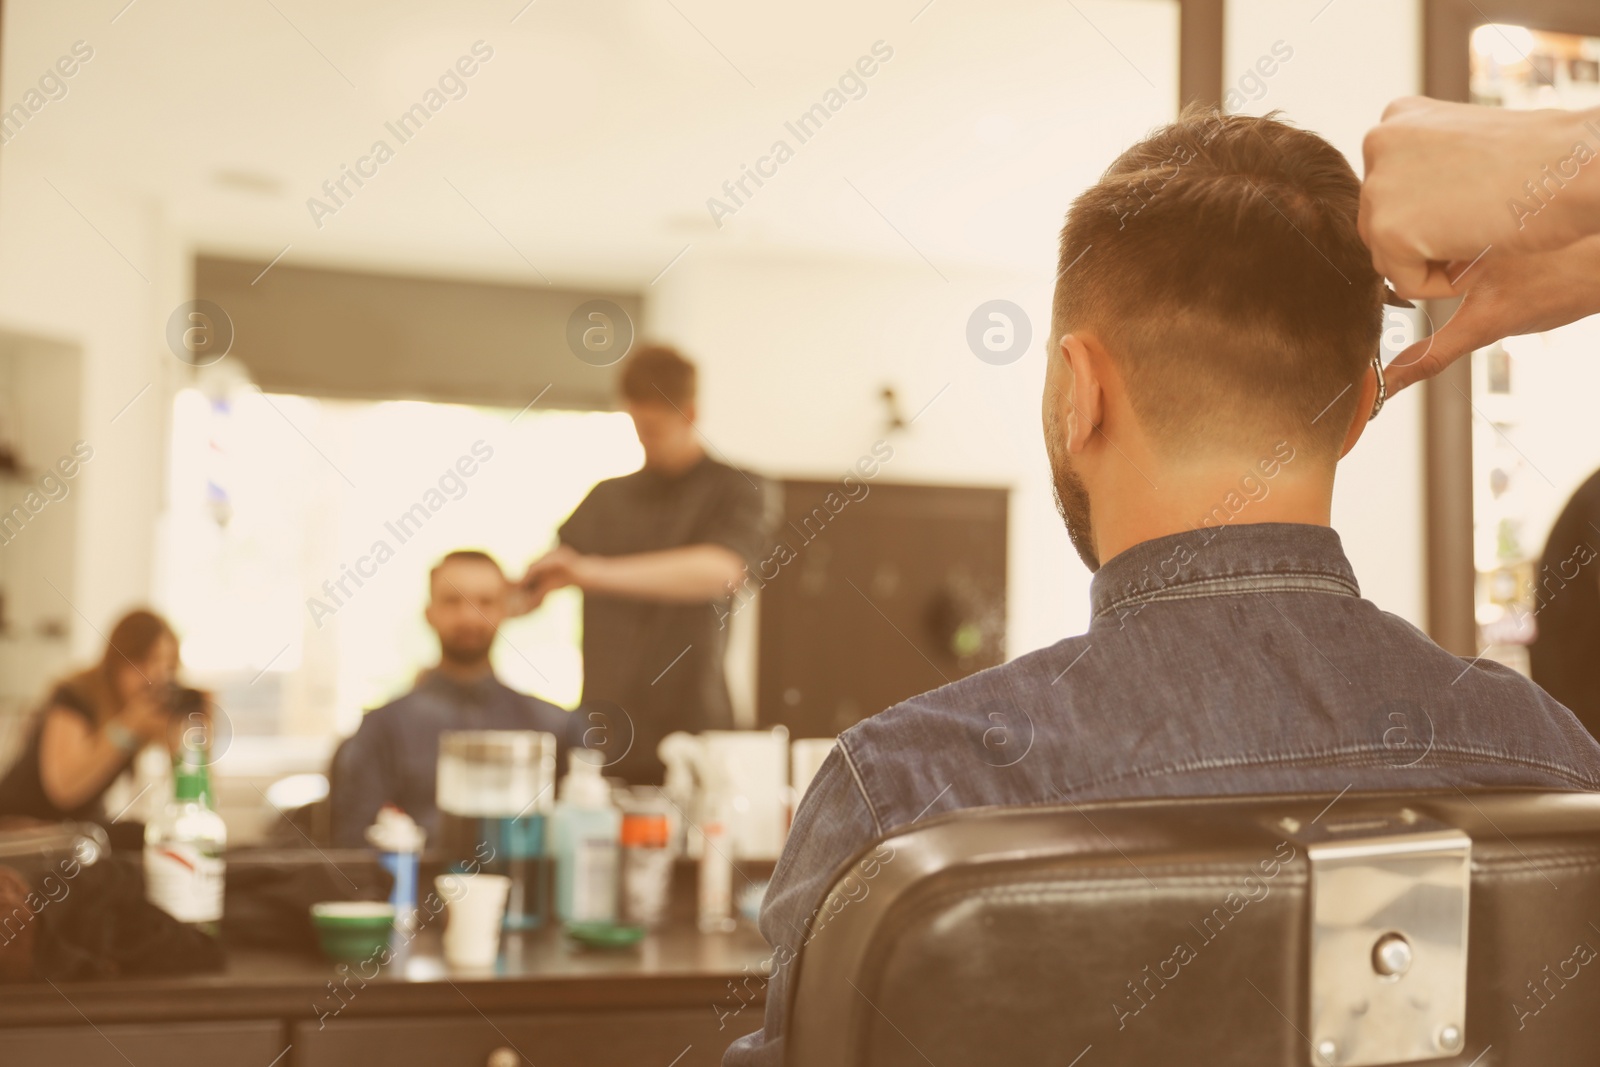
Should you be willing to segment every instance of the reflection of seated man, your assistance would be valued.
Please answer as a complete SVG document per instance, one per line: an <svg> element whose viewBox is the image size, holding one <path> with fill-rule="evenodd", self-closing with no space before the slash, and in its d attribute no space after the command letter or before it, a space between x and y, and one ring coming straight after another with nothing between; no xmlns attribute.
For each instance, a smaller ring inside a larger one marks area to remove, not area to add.
<svg viewBox="0 0 1600 1067"><path fill-rule="evenodd" d="M1192 112L1124 153L1073 205L1062 233L1043 402L1044 435L1058 502L1074 547L1093 572L1089 631L903 703L844 731L802 802L763 906L760 928L775 949L764 1031L739 1040L725 1064L782 1062L789 965L834 874L881 835L957 808L1140 797L1496 786L1600 789L1600 748L1567 710L1522 676L1491 662L1460 660L1361 596L1338 536L1329 526L1336 461L1355 444L1374 408L1383 286L1357 233L1358 182L1346 159L1319 137L1269 119Z"/></svg>
<svg viewBox="0 0 1600 1067"><path fill-rule="evenodd" d="M582 746L584 727L581 717L544 701L508 688L494 676L489 654L505 615L508 583L497 562L481 551L450 552L430 573L430 600L424 615L440 641L440 664L425 674L410 693L366 714L357 732L339 749L332 779L333 841L340 847L356 847L364 844L364 832L384 804L396 804L431 834L437 829L436 772L440 733L448 730L531 729L556 735L560 765L570 745Z"/></svg>

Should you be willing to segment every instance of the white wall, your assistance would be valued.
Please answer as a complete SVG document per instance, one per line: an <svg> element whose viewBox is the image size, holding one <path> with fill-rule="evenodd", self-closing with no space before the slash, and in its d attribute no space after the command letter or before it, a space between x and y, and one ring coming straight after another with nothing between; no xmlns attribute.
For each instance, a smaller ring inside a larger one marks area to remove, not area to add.
<svg viewBox="0 0 1600 1067"><path fill-rule="evenodd" d="M95 450L77 478L78 518L73 573L46 576L68 596L73 655L79 660L99 654L108 627L120 611L146 600L151 592L155 526L164 487L165 426L171 387L181 366L162 346L162 326L187 284L181 245L165 230L153 203L90 181L47 173L14 147L0 157L0 320L8 330L48 337L78 349L82 367L78 433ZM24 537L14 547L25 550Z"/></svg>
<svg viewBox="0 0 1600 1067"><path fill-rule="evenodd" d="M1280 108L1285 118L1323 135L1346 154L1360 173L1362 138L1391 99L1421 91L1421 0L1228 0L1226 20L1224 79L1249 99L1238 109L1256 115ZM1384 608L1423 626L1425 605L1420 390L1412 390L1392 398L1338 471L1333 518L1366 596ZM1280 40L1293 50L1293 56L1263 80L1264 91L1241 83L1256 62Z"/></svg>
<svg viewBox="0 0 1600 1067"><path fill-rule="evenodd" d="M50 340L65 359L76 352L79 387L59 377L34 398L42 410L76 409L75 430L94 452L73 483L77 529L68 553L42 553L23 536L4 550L15 553L10 562L61 590L54 608L71 623L70 652L78 660L97 654L116 614L150 596L156 519L161 504L167 399L179 365L161 344L162 326L188 286L186 257L157 197L128 180L126 158L77 126L94 109L94 100L120 99L116 85L105 78L107 48L126 47L104 17L63 5L22 10L16 4L6 6L1 106L11 108L36 89L42 72L51 71L79 38L91 38L97 59L80 64L65 83L65 92L37 109L0 150L0 331ZM35 656L24 665L41 683L59 665ZM95 153L90 167L72 158L77 149ZM29 464L49 463L55 456L28 456Z"/></svg>

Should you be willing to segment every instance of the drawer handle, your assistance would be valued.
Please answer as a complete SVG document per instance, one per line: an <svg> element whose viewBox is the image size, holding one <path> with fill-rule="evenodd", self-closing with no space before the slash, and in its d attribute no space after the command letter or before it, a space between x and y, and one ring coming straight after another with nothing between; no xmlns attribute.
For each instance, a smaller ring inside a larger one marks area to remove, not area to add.
<svg viewBox="0 0 1600 1067"><path fill-rule="evenodd" d="M502 1046L491 1051L487 1058L486 1067L522 1067L522 1058L516 1051L509 1047Z"/></svg>

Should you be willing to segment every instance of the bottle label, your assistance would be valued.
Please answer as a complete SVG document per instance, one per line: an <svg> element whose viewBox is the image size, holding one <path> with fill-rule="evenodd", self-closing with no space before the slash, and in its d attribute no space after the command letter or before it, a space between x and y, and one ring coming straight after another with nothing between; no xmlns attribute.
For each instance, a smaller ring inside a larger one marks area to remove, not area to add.
<svg viewBox="0 0 1600 1067"><path fill-rule="evenodd" d="M660 925L665 917L670 890L674 856L666 847L627 847L622 852L622 902L625 921L651 927Z"/></svg>
<svg viewBox="0 0 1600 1067"><path fill-rule="evenodd" d="M225 861L221 857L190 843L169 842L159 845L148 845L144 852L144 873L148 900L178 920L187 923L218 922L222 916Z"/></svg>
<svg viewBox="0 0 1600 1067"><path fill-rule="evenodd" d="M571 922L613 922L616 914L617 866L618 849L615 839L602 837L580 839L574 851L573 894Z"/></svg>

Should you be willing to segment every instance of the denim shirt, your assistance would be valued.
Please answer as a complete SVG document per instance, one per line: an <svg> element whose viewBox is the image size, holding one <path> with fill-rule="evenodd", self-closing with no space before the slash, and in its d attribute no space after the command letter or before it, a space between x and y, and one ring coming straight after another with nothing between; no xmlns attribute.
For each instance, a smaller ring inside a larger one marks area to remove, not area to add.
<svg viewBox="0 0 1600 1067"><path fill-rule="evenodd" d="M824 916L814 916L837 872L881 836L933 815L970 807L1168 796L1509 786L1600 790L1600 746L1565 708L1524 677L1495 663L1451 656L1410 624L1363 599L1336 532L1326 527L1291 524L1245 524L1183 533L1138 544L1108 561L1092 579L1089 631L902 703L845 731L803 799L762 908L760 929L775 951L757 979L766 981L765 1029L739 1039L724 1057L725 1067L782 1063L789 970L807 939L828 936ZM714 1008L730 1037L757 1023L732 995ZM884 860L868 853L857 874L865 883Z"/></svg>

